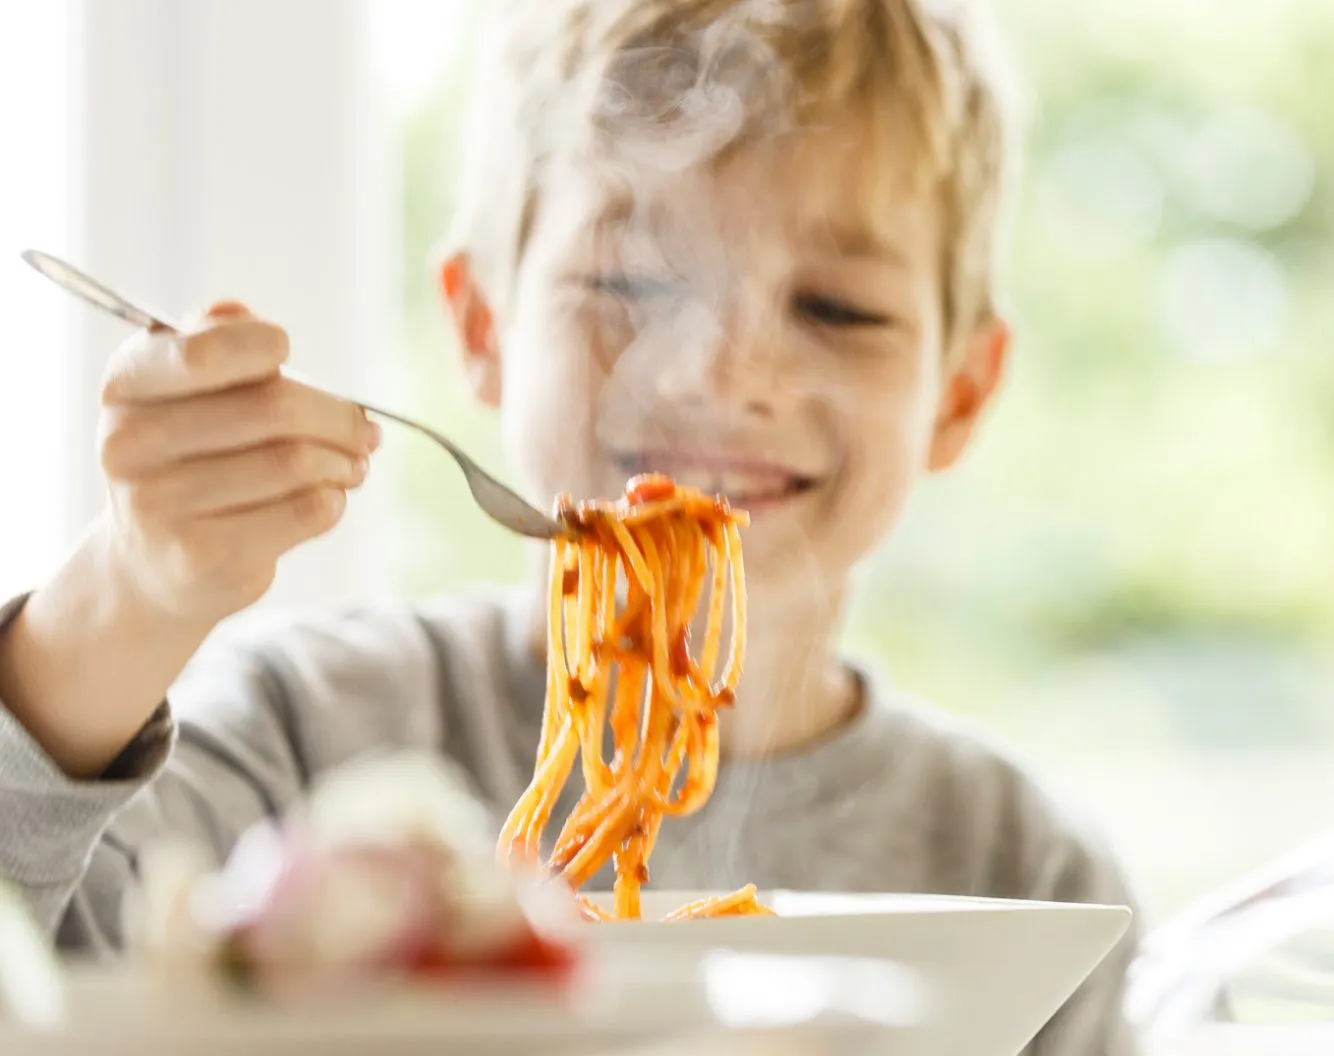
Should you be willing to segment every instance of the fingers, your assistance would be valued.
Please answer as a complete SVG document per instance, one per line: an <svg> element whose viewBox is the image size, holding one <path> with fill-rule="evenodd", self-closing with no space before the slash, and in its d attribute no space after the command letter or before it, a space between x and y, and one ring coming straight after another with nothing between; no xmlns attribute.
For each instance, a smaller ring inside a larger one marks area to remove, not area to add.
<svg viewBox="0 0 1334 1056"><path fill-rule="evenodd" d="M178 462L236 452L281 442L322 445L356 459L369 455L378 445L380 432L359 407L291 379L280 377L255 384L159 403L108 408L102 450L104 468L110 476L123 479L137 477Z"/></svg>
<svg viewBox="0 0 1334 1056"><path fill-rule="evenodd" d="M369 464L365 456L354 456L340 450L307 441L279 441L233 453L202 457L174 465L139 482L132 495L136 515L143 520L178 520L264 506L318 488L353 489L365 482Z"/></svg>
<svg viewBox="0 0 1334 1056"><path fill-rule="evenodd" d="M230 512L199 523L198 530L203 537L225 541L222 545L230 545L252 550L256 561L271 561L301 543L325 534L337 525L345 509L347 501L345 491L335 487L316 487L297 492L278 501L254 509Z"/></svg>
<svg viewBox="0 0 1334 1056"><path fill-rule="evenodd" d="M272 582L279 559L298 544L325 534L337 525L346 507L346 494L338 488L318 487L300 491L273 503L211 517L197 518L174 527L137 521L135 527L143 545L131 546L139 577L170 611L220 619L259 599Z"/></svg>
<svg viewBox="0 0 1334 1056"><path fill-rule="evenodd" d="M105 405L147 403L222 390L233 386L257 382L275 375L288 358L289 344L286 332L276 325L254 318L244 306L234 302L219 302L198 323L182 333L169 330L141 331L113 353L101 395Z"/></svg>
<svg viewBox="0 0 1334 1056"><path fill-rule="evenodd" d="M100 453L111 496L111 523L120 540L117 552L130 578L168 610L219 619L259 599L271 584L278 560L294 547L335 527L345 510L348 492L366 480L368 457L379 445L379 430L359 407L283 375L289 344L284 330L257 318L238 302L219 302L180 331L141 332L116 351L104 385Z"/></svg>

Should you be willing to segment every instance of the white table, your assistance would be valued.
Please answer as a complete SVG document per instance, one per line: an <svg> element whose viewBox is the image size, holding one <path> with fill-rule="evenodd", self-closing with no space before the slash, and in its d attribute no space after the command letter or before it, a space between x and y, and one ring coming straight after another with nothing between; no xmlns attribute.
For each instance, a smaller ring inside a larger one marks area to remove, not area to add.
<svg viewBox="0 0 1334 1056"><path fill-rule="evenodd" d="M1334 1025L1296 1026L1274 1026L1218 1024L1197 1026L1181 1037L1147 1042L1143 1056L1331 1056L1334 1052Z"/></svg>

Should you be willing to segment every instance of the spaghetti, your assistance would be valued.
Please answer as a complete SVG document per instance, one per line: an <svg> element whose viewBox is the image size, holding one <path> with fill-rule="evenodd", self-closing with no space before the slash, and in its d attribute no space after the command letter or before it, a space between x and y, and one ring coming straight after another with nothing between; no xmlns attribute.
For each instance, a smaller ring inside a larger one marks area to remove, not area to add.
<svg viewBox="0 0 1334 1056"><path fill-rule="evenodd" d="M718 765L718 710L732 705L743 664L746 612L739 529L749 521L744 511L733 511L724 498L711 497L656 474L631 479L623 498L614 503L558 503L558 516L576 530L554 542L550 578L546 705L533 778L500 832L499 853L504 859L537 862L540 843L561 792L579 760L586 789L564 823L546 866L578 890L611 858L614 864L613 908L608 912L580 895L584 915L595 920L641 919L640 889L649 881L648 862L663 819L699 811L714 790ZM757 902L754 884L737 892L683 906L666 919L770 913ZM690 628L707 590L705 632L697 658L690 652ZM726 602L730 593L731 635L721 673ZM618 586L625 584L624 604L618 606ZM610 760L605 750L607 730L611 735Z"/></svg>

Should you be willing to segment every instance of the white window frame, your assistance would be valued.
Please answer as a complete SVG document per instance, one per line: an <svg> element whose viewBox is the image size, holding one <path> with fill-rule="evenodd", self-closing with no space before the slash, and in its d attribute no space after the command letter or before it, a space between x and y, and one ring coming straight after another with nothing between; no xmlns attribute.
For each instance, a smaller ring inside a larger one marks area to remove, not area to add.
<svg viewBox="0 0 1334 1056"><path fill-rule="evenodd" d="M394 294L398 287L392 154L388 141L389 125L374 72L366 4L354 0L75 0L75 178L71 228L74 257L98 277L168 313L184 313L214 298L240 298L284 325L292 336L292 368L344 392L392 401L399 345ZM388 589L390 565L381 539L387 486L373 482L355 498L340 528L286 557L265 609L348 603ZM93 458L96 394L103 363L126 332L119 323L80 309L75 316L71 378L71 528L86 524L103 505L104 489Z"/></svg>
<svg viewBox="0 0 1334 1056"><path fill-rule="evenodd" d="M21 263L19 251L35 245L58 253L68 251L70 178L73 169L68 115L71 108L70 4L65 0L43 0L43 4L0 3L0 128L4 132L0 186L0 313L4 329L4 346L0 354L0 504L0 599L30 589L52 573L67 547L69 442L66 433L70 301Z"/></svg>

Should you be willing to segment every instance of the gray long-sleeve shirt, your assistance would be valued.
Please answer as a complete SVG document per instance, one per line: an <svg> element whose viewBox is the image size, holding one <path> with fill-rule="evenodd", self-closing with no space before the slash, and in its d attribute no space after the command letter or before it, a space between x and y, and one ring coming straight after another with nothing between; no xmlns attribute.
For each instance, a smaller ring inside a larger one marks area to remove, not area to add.
<svg viewBox="0 0 1334 1056"><path fill-rule="evenodd" d="M204 843L221 861L245 827L294 803L314 775L372 748L437 749L456 761L498 823L531 778L543 704L545 674L527 641L516 597L493 593L447 599L420 609L380 608L299 623L250 643L215 644L201 652L139 735L99 781L74 782L63 774L0 703L0 873L20 885L39 919L65 948L108 954L120 946L122 896L134 885L138 854L147 841L176 833ZM715 793L700 813L664 825L653 856L653 885L662 888L733 888L748 882L786 889L917 892L1131 905L1122 875L1100 841L1000 752L961 725L899 696L877 678L866 676L869 704L852 724L806 751L757 762L723 761ZM1026 1050L1032 1056L1119 1056L1134 1050L1120 1010L1123 978L1135 945L1134 928ZM0 628L19 610L20 598L0 611ZM579 790L576 772L560 812Z"/></svg>

